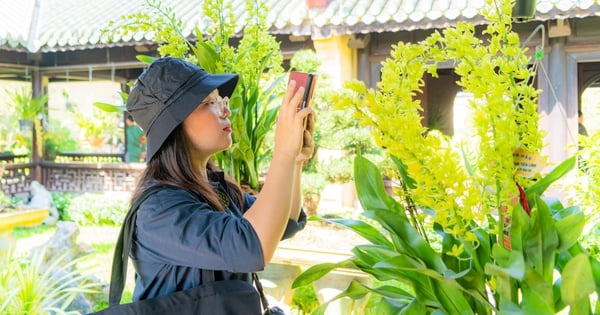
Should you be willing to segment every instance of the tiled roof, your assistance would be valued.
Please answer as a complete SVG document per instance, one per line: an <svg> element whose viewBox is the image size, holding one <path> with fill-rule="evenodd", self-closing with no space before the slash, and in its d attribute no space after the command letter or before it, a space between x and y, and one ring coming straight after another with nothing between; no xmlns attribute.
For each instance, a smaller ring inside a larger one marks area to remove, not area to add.
<svg viewBox="0 0 600 315"><path fill-rule="evenodd" d="M328 7L321 9L309 9L306 4L306 0L265 0L269 10L270 31L275 34L309 35L313 38L321 38L336 34L362 33L437 28L441 28L453 25L458 21L469 21L473 23L484 23L478 12L486 0L330 0ZM106 44L106 38L101 37L100 30L107 27L109 20L117 20L120 16L139 11L143 8L145 0L0 0L0 49L25 50L30 52L75 49ZM536 20L593 16L600 14L600 0L538 0L537 7ZM191 34L193 27L197 25L202 29L207 27L207 22L201 15L202 0L162 0L163 4L174 9L178 17L184 21L184 34ZM246 16L244 0L231 0L240 29ZM128 43L152 40L152 34L138 34L117 38L117 43Z"/></svg>

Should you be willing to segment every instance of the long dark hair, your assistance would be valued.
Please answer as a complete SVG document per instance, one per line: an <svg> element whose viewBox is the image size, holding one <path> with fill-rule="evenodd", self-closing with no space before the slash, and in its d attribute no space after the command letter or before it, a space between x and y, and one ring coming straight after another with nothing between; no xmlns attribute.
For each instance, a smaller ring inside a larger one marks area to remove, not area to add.
<svg viewBox="0 0 600 315"><path fill-rule="evenodd" d="M192 191L200 195L205 199L214 207L220 211L224 211L224 207L220 201L216 192L211 184L201 177L199 173L193 167L188 148L188 143L183 129L180 124L171 134L163 144L160 149L148 163L139 180L132 197L132 201L136 199L139 195L151 185L158 184L165 184L182 188ZM230 195L235 203L241 208L244 203L243 194L238 184L230 176L225 176L225 181L229 195ZM207 168L207 172L209 179L215 179L214 173L220 171L213 161L208 161Z"/></svg>

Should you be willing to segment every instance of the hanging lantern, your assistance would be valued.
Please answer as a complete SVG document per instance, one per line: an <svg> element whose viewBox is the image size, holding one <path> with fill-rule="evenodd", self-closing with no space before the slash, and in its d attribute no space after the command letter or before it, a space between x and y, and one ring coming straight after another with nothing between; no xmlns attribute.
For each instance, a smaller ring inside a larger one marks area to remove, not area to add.
<svg viewBox="0 0 600 315"><path fill-rule="evenodd" d="M535 16L536 10L536 0L516 0L513 6L512 12L512 16L514 20L519 21L526 21L530 20Z"/></svg>

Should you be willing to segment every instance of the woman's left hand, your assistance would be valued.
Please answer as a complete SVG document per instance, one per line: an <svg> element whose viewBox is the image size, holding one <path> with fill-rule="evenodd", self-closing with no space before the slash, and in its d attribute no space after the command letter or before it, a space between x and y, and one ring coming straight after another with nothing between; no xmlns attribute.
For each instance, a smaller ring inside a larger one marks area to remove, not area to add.
<svg viewBox="0 0 600 315"><path fill-rule="evenodd" d="M312 135L314 131L314 125L315 121L314 112L311 112L306 119L306 125L303 136L303 144L300 152L297 157L296 162L300 163L304 162L308 160L313 157L314 151L314 143Z"/></svg>

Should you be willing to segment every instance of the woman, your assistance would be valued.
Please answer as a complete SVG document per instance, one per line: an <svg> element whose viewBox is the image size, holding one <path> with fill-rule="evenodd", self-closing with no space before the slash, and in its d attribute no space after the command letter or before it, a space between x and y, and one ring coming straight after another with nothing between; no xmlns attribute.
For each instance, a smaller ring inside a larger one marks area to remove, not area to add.
<svg viewBox="0 0 600 315"><path fill-rule="evenodd" d="M233 74L210 75L193 64L174 58L162 58L153 62L139 78L128 99L127 108L147 135L147 165L132 199L134 199L150 186L165 185L162 189L145 200L138 210L131 252L132 261L136 271L136 280L133 301L147 299L198 286L206 282L202 275L205 270L213 271L215 281L233 279L251 281L250 273L262 270L271 260L280 239L291 236L304 227L306 218L300 206L300 177L303 162L311 156L314 148L312 140L313 120L310 108L297 110L303 94L303 89L292 95L296 83L291 82L284 96L276 126L273 156L266 180L258 198L242 193L237 183L225 176L211 161L211 156L230 147L232 143L228 101L237 83L238 76ZM303 122L306 118L309 122L305 129Z"/></svg>
<svg viewBox="0 0 600 315"><path fill-rule="evenodd" d="M145 153L145 136L143 131L135 122L132 116L128 114L125 121L126 129L126 137L127 145L126 158L126 162L143 162Z"/></svg>

